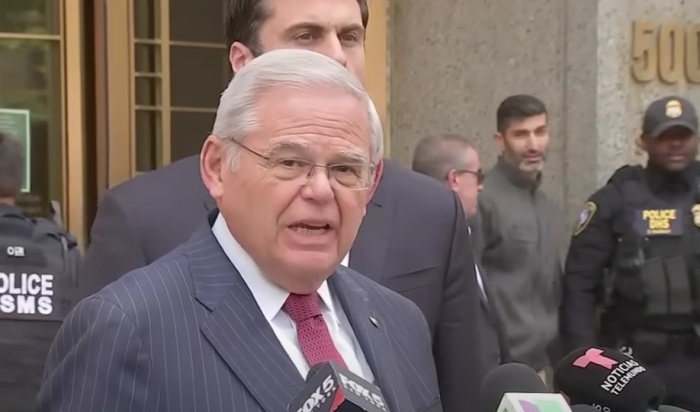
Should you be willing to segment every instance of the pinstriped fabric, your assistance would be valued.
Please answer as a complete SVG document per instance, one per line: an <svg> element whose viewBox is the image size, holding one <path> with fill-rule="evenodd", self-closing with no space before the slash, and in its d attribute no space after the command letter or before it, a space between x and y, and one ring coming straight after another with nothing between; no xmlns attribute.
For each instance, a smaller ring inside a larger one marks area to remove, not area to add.
<svg viewBox="0 0 700 412"><path fill-rule="evenodd" d="M244 282L218 245L209 228L205 226L187 243L148 267L135 271L78 304L61 328L48 357L44 383L38 398L38 412L69 412L98 411L105 412L230 412L285 412L287 403L302 389L304 381L280 344ZM393 412L440 411L436 375L427 325L421 313L411 302L345 267L329 279L331 288L343 306L380 387Z"/></svg>

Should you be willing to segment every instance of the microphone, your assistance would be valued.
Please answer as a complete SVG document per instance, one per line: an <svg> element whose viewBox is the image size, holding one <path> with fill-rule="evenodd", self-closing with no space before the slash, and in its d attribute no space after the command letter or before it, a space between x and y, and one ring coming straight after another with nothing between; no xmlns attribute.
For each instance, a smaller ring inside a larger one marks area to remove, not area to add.
<svg viewBox="0 0 700 412"><path fill-rule="evenodd" d="M573 412L567 402L561 394L545 393L506 393L503 398L496 412Z"/></svg>
<svg viewBox="0 0 700 412"><path fill-rule="evenodd" d="M306 384L299 394L288 404L287 412L390 412L383 395L378 387L333 362L325 362L313 366L307 375Z"/></svg>
<svg viewBox="0 0 700 412"><path fill-rule="evenodd" d="M489 412L497 411L502 399L507 392L528 393L543 393L547 391L544 383L535 371L523 364L515 363L508 363L497 367L489 372L481 383L479 404L482 411Z"/></svg>
<svg viewBox="0 0 700 412"><path fill-rule="evenodd" d="M582 404L577 404L579 405L575 405L571 406L571 411L574 412L599 412L599 410L594 407L590 405Z"/></svg>
<svg viewBox="0 0 700 412"><path fill-rule="evenodd" d="M673 406L667 405L661 405L658 410L658 412L690 412L688 410Z"/></svg>
<svg viewBox="0 0 700 412"><path fill-rule="evenodd" d="M319 363L312 366L307 374L307 376L305 382L308 383L312 377L316 375L321 369L325 364L323 363Z"/></svg>
<svg viewBox="0 0 700 412"><path fill-rule="evenodd" d="M594 347L576 349L568 354L556 367L553 380L555 389L567 397L572 404L587 404L605 412L644 412L656 410L659 406L665 390L664 384L643 365L631 357L614 350Z"/></svg>

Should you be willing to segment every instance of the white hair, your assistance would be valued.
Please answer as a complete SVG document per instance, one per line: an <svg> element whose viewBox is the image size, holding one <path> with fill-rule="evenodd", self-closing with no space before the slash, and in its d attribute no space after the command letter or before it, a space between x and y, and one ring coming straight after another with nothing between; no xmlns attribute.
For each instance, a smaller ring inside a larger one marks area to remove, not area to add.
<svg viewBox="0 0 700 412"><path fill-rule="evenodd" d="M371 143L370 162L377 163L383 155L383 133L380 118L374 104L360 81L338 62L322 54L302 49L280 49L265 53L254 59L235 75L221 96L212 133L216 137L225 140L230 139L240 143L245 137L259 125L257 117L257 106L260 95L263 91L278 87L289 87L305 90L324 87L331 87L355 97L365 103L371 131ZM237 149L234 144L230 149Z"/></svg>

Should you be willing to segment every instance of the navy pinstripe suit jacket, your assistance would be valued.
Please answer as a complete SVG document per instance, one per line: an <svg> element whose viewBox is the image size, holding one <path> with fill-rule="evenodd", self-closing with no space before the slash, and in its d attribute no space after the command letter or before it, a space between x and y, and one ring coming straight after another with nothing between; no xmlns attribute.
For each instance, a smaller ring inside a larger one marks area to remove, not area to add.
<svg viewBox="0 0 700 412"><path fill-rule="evenodd" d="M38 397L38 411L73 412L175 412L284 412L287 404L303 388L304 380L280 344L240 275L223 252L208 226L204 225L188 242L149 266L132 272L77 305L60 330L48 357L44 383ZM392 412L442 411L428 327L423 315L412 302L349 269L341 267L329 280L329 285L340 301ZM369 317L379 320L376 327Z"/></svg>

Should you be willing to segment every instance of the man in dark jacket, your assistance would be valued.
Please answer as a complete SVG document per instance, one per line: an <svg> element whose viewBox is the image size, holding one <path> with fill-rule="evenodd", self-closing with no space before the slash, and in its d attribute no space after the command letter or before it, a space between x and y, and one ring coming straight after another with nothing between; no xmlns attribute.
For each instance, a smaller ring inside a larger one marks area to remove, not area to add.
<svg viewBox="0 0 700 412"><path fill-rule="evenodd" d="M382 176L349 256L349 267L414 301L422 311L430 327L444 411L459 411L476 399L484 371L479 367L481 354L479 322L479 302L472 255L464 252L470 248L464 215L459 200L448 190L432 179L412 172L389 161L384 161ZM129 271L154 261L185 241L205 218L213 203L200 178L197 156L181 160L161 169L138 177L107 192L101 202L93 227L82 280L83 295L91 294ZM344 65L360 79L364 80L364 34L368 19L367 0L228 0L225 19L230 61L234 72L265 51L280 48L308 48L332 57Z"/></svg>
<svg viewBox="0 0 700 412"><path fill-rule="evenodd" d="M427 175L441 182L456 193L460 199L467 219L473 247L477 250L480 232L477 199L483 188L483 175L480 157L476 147L465 137L453 134L442 134L424 138L418 144L414 152L412 167L414 171ZM484 346L486 350L483 357L484 364L487 369L492 369L503 363L507 363L510 358L505 331L499 317L497 309L490 298L490 287L488 277L480 267L480 256L474 255L476 272L483 315L484 326L482 336ZM464 253L472 253L471 249Z"/></svg>

